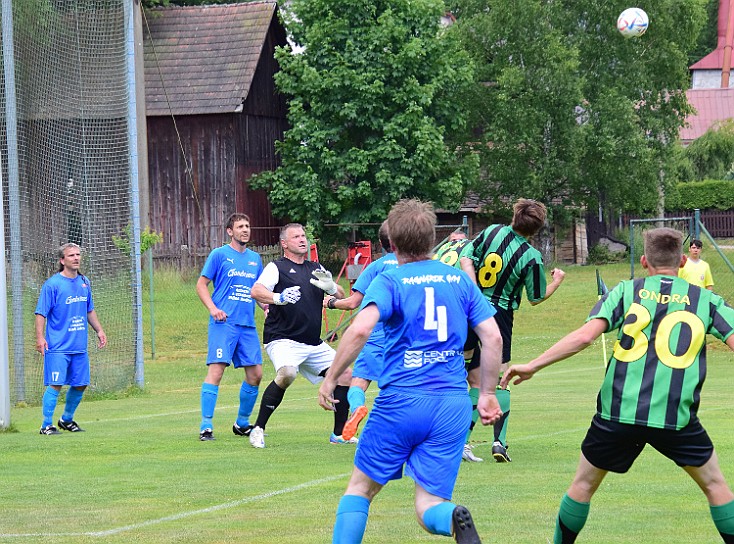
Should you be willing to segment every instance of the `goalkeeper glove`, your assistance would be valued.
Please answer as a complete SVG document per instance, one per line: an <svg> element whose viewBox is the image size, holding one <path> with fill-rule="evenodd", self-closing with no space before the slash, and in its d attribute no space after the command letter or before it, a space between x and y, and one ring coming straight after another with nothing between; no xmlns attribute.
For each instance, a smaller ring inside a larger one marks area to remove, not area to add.
<svg viewBox="0 0 734 544"><path fill-rule="evenodd" d="M315 277L309 280L311 284L321 289L330 295L335 295L337 291L337 284L333 281L331 272L323 269L315 270L311 274Z"/></svg>
<svg viewBox="0 0 734 544"><path fill-rule="evenodd" d="M273 293L273 303L277 305L285 305L290 303L294 304L300 300L301 296L300 290L300 286L293 286L288 288L284 289L282 293Z"/></svg>

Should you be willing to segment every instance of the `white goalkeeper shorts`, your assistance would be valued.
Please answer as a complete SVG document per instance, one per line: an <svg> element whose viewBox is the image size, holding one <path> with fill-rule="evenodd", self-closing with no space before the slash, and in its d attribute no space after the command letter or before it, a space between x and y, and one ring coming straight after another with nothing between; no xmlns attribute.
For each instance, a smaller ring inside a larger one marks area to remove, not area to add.
<svg viewBox="0 0 734 544"><path fill-rule="evenodd" d="M278 339L265 345L265 349L275 368L276 372L281 368L287 366L296 367L299 373L309 380L312 384L316 384L323 380L322 374L331 366L335 355L335 350L323 341L319 345L313 346L286 339Z"/></svg>

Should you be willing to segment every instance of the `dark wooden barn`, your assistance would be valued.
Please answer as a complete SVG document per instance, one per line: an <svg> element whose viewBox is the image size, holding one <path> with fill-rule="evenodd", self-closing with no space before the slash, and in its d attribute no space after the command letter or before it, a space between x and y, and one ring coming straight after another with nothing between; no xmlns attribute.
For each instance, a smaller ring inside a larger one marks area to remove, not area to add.
<svg viewBox="0 0 734 544"><path fill-rule="evenodd" d="M277 167L275 141L281 139L287 127L285 98L276 92L273 76L278 69L274 54L275 46L287 45L285 28L280 23L274 1L198 7L175 7L151 10L147 15L148 28L144 32L146 106L150 195L150 227L164 235L164 242L156 247L155 256L176 258L183 253L196 258L227 241L224 223L233 211L248 213L253 227L252 243L258 245L277 243L279 221L272 216L266 192L249 188L248 181L253 174Z"/></svg>

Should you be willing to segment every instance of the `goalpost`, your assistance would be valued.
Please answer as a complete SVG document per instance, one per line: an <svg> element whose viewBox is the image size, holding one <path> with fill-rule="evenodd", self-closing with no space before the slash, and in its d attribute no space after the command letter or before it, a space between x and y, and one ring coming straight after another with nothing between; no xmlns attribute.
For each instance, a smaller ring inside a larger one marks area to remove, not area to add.
<svg viewBox="0 0 734 544"><path fill-rule="evenodd" d="M35 352L34 311L42 283L57 271L57 247L69 241L82 246L82 272L91 279L96 310L109 339L108 348L98 351L92 334L89 346L92 381L90 391L111 391L142 383L142 295L139 236L140 230L136 126L133 0L2 0L3 78L0 88L0 144L2 167L4 239L10 269L7 275L7 326L0 329L11 348L0 373L0 427L9 424L3 413L3 403L39 402L43 388L41 355ZM113 236L122 236L126 229L132 232L130 256L122 253L113 242Z"/></svg>
<svg viewBox="0 0 734 544"><path fill-rule="evenodd" d="M657 218L651 219L636 219L630 221L630 277L635 278L635 267L642 252L642 239L641 230L645 228L666 225L681 231L686 235L683 246L684 254L687 250L691 239L703 240L708 247L714 251L707 251L705 259L710 266L715 278L714 291L729 301L734 300L734 266L727 255L726 249L731 255L731 247L722 248L703 223L700 210L695 209L692 216L686 217Z"/></svg>

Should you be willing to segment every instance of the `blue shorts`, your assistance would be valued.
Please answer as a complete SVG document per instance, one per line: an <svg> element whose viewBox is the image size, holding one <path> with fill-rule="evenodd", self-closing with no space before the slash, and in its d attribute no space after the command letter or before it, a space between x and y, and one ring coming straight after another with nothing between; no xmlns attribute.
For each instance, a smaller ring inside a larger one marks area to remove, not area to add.
<svg viewBox="0 0 734 544"><path fill-rule="evenodd" d="M256 328L230 324L225 321L221 322L210 322L208 332L208 345L207 364L216 363L225 363L228 367L231 361L235 368L262 364L262 354Z"/></svg>
<svg viewBox="0 0 734 544"><path fill-rule="evenodd" d="M88 353L67 353L49 352L47 351L44 356L44 385L55 385L60 386L67 385L75 387L86 386L90 384L90 366Z"/></svg>
<svg viewBox="0 0 734 544"><path fill-rule="evenodd" d="M352 376L372 381L378 380L382 370L384 362L384 345L368 340L355 361L353 368Z"/></svg>
<svg viewBox="0 0 734 544"><path fill-rule="evenodd" d="M401 479L404 464L408 476L429 493L450 501L461 462L465 436L471 421L472 404L467 392L433 392L423 395L407 394L394 388L389 388L380 392L361 435L355 457L355 466L377 483L384 485L390 480Z"/></svg>

